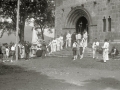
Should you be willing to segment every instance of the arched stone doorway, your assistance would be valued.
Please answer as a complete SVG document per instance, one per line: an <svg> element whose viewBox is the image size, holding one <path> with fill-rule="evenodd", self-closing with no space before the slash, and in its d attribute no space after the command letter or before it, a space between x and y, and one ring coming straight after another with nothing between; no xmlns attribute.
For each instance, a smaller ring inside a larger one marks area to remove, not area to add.
<svg viewBox="0 0 120 90"><path fill-rule="evenodd" d="M84 29L86 29L88 33L88 42L90 39L90 34L89 36L90 28L91 23L92 25L92 20L90 15L88 11L83 7L79 6L75 6L77 7L72 7L71 10L67 16L64 27L65 28L68 30L72 31L70 32L75 32L76 30L77 34L79 32L83 33ZM82 27L78 26L82 23L82 26L81 24Z"/></svg>
<svg viewBox="0 0 120 90"><path fill-rule="evenodd" d="M87 32L88 32L87 26L88 28L88 23L87 19L83 16L79 18L76 24L76 33L77 33L81 32L79 33L83 34L83 32L86 28Z"/></svg>

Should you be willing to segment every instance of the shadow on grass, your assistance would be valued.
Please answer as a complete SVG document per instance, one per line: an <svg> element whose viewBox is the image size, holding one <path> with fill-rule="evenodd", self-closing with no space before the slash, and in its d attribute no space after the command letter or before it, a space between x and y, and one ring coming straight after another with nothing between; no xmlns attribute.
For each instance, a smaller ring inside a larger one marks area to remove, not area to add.
<svg viewBox="0 0 120 90"><path fill-rule="evenodd" d="M47 76L42 74L42 73L34 71L35 70L28 70L24 68L18 66L12 65L8 65L0 64L0 90L69 90L67 89L72 90L81 90L79 89L80 87L81 86L77 86L73 84L67 83L63 80L55 79L51 79L51 78Z"/></svg>
<svg viewBox="0 0 120 90"><path fill-rule="evenodd" d="M87 90L120 90L120 81L113 78L100 78L102 79L94 80L88 80L83 82L87 84L83 84L85 85L81 87L84 89Z"/></svg>
<svg viewBox="0 0 120 90"><path fill-rule="evenodd" d="M4 63L0 63L0 75L4 75L14 73L19 73L23 72L23 68L20 67L15 65L5 65Z"/></svg>

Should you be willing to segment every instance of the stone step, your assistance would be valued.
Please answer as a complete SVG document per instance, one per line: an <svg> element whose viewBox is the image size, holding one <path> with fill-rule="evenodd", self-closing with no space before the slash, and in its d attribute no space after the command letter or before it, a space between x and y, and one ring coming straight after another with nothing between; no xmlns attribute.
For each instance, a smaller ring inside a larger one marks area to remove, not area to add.
<svg viewBox="0 0 120 90"><path fill-rule="evenodd" d="M66 48L68 49L64 49L60 51L54 52L51 54L47 56L49 56L62 57L68 57L73 55L72 48ZM92 49L90 48L86 48L85 51L84 56L87 57L92 57Z"/></svg>
<svg viewBox="0 0 120 90"><path fill-rule="evenodd" d="M73 55L46 55L48 56L59 57L69 57ZM88 56L84 55L84 57L92 57L92 55L86 55Z"/></svg>

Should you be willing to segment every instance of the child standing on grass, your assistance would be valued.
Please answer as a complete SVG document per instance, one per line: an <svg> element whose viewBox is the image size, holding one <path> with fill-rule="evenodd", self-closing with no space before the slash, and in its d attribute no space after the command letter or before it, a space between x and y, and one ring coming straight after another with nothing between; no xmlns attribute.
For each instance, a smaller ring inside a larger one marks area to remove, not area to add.
<svg viewBox="0 0 120 90"><path fill-rule="evenodd" d="M73 50L72 48L73 54L73 60L76 60L77 58L77 41L74 41L73 46Z"/></svg>

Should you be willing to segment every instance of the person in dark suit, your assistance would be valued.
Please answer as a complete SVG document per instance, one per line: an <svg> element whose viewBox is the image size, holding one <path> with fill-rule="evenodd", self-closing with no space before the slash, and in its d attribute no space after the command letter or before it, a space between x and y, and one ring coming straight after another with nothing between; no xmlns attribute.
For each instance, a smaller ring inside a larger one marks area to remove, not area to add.
<svg viewBox="0 0 120 90"><path fill-rule="evenodd" d="M43 39L42 46L42 58L45 58L47 49L46 46L47 45L45 41Z"/></svg>
<svg viewBox="0 0 120 90"><path fill-rule="evenodd" d="M66 44L66 38L67 32L65 32L63 36L63 50L65 48Z"/></svg>
<svg viewBox="0 0 120 90"><path fill-rule="evenodd" d="M25 57L26 60L29 59L30 47L29 43L27 42L25 42L25 46L24 44L25 48L25 49L26 59Z"/></svg>

